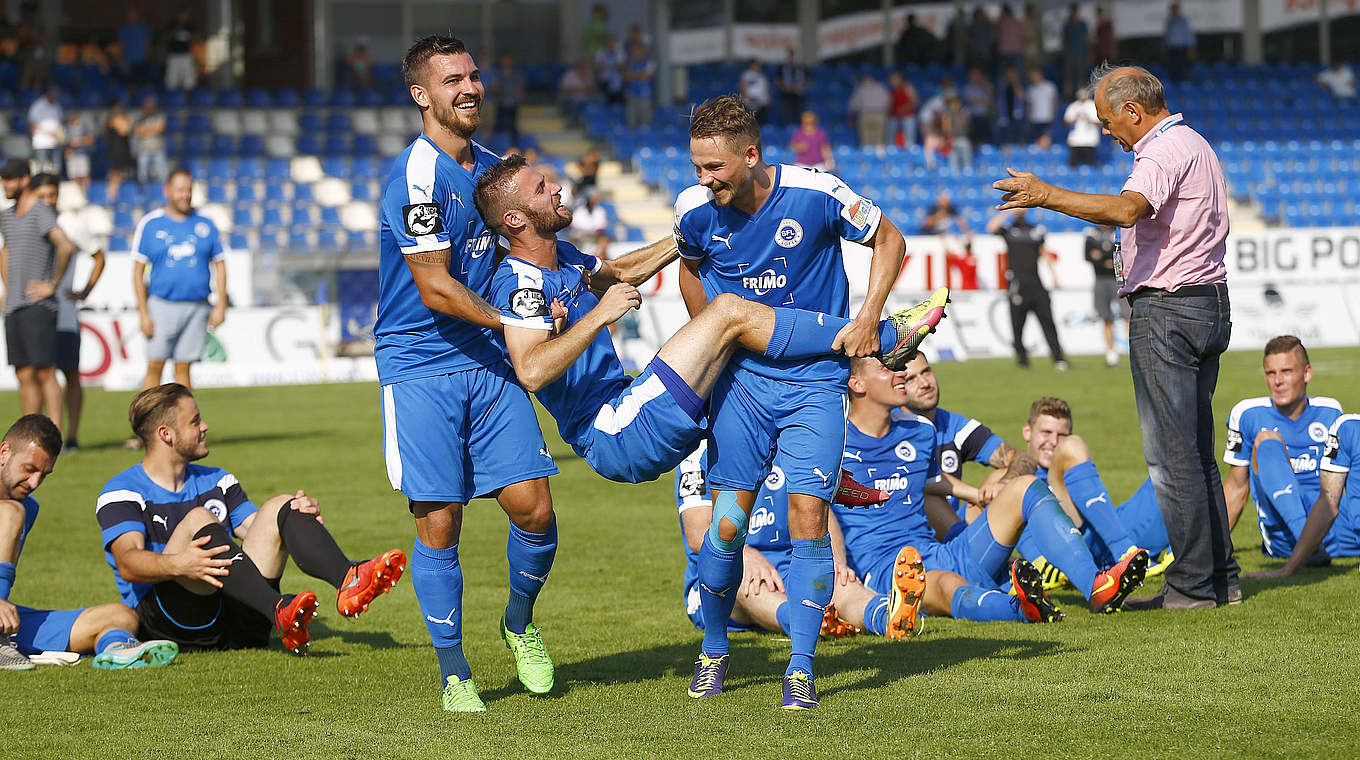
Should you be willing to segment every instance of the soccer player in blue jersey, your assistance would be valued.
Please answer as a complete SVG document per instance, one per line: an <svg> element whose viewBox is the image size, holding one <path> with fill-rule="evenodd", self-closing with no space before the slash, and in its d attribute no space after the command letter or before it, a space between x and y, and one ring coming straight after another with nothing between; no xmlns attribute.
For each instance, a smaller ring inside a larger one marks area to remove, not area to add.
<svg viewBox="0 0 1360 760"><path fill-rule="evenodd" d="M139 221L132 241L133 281L142 332L147 339L148 365L142 389L160 384L166 360L173 360L175 381L190 388L190 366L201 358L206 339L206 331L223 323L228 303L226 287L226 266L219 232L211 219L198 212L192 205L192 176L187 169L177 168L171 172L163 187L167 205L149 212ZM210 306L208 300L215 279L216 303Z"/></svg>
<svg viewBox="0 0 1360 760"><path fill-rule="evenodd" d="M405 568L405 554L396 548L365 562L350 562L321 522L318 503L301 491L272 497L257 509L234 476L223 469L193 463L208 456L207 425L189 388L172 382L140 392L129 408L129 422L144 447L143 460L111 478L102 489L95 508L105 555L124 603L136 610L141 633L175 642L182 649L229 649L267 646L271 628L279 630L285 648L302 655L309 643L309 623L319 606L315 592L281 595L278 586L288 557L304 572L336 587L336 610L351 619L364 612L375 597L391 589Z"/></svg>
<svg viewBox="0 0 1360 760"><path fill-rule="evenodd" d="M179 650L173 642L163 640L139 641L134 634L138 618L132 609L120 603L65 610L34 609L9 602L19 557L39 514L39 504L33 494L51 473L61 449L61 435L52 420L35 413L19 418L0 439L0 669L27 670L35 666L29 655L39 656L46 662L74 663L74 656L65 660L66 653L94 653L95 668L114 669L163 666L173 662Z"/></svg>
<svg viewBox="0 0 1360 760"><path fill-rule="evenodd" d="M1360 414L1343 414L1332 423L1319 467L1321 471L1319 496L1311 509L1287 562L1281 568L1249 574L1253 578L1280 577L1291 575L1308 562L1313 561L1320 550L1330 557L1360 555L1360 475L1351 476L1355 472L1360 472Z"/></svg>
<svg viewBox="0 0 1360 760"><path fill-rule="evenodd" d="M1045 484L1023 470L1027 457L1016 457L999 492L978 518L968 525L958 520L942 499L925 495L925 483L939 474L933 453L937 433L928 419L901 410L907 399L903 373L894 373L871 361L855 360L849 386L852 401L848 417L844 465L853 477L893 496L881 506L860 511L833 507L835 522L843 536L849 563L871 589L881 589L903 572L912 570L900 555L904 547L914 547L923 559L926 577L925 611L976 620L1057 620L1058 611L1043 593L1041 578L1028 562L1008 560L1023 529L1030 532L1046 557L1070 576L1087 598L1091 612L1116 611L1130 592L1143 581L1147 552L1137 552L1106 571L1100 571L1080 535ZM1015 600L985 593L1002 584L1008 568L1017 596ZM940 541L927 513L938 513L935 522L952 523Z"/></svg>
<svg viewBox="0 0 1360 760"><path fill-rule="evenodd" d="M497 259L496 239L474 209L475 179L499 158L471 139L479 124L484 90L476 64L462 42L452 37L430 36L413 43L403 59L403 78L422 116L423 132L397 158L384 184L380 213L379 301L375 326L375 354L380 381L385 457L390 484L405 495L415 520L416 538L411 564L412 583L439 662L444 710L458 712L485 711L462 648L462 577L458 548L464 505L474 497L495 497L511 523L507 545L510 593L500 627L522 683L533 693L546 693L553 685L553 665L533 616L534 604L550 571L557 548L557 530L547 478L558 471L546 447L527 394L513 378L499 334L501 314L486 302Z"/></svg>
<svg viewBox="0 0 1360 760"><path fill-rule="evenodd" d="M761 485L743 549L743 576L727 628L728 632L760 629L787 634L792 606L786 593L792 545L788 533L788 498L785 473L777 463ZM861 629L892 639L904 639L919 631L916 618L925 584L924 573L914 573L902 583L904 590L895 586L882 595L869 590L844 563L837 567L837 580L832 599L823 616L821 632L839 638ZM705 628L698 577L699 550L712 521L713 497L707 483L707 445L703 443L676 468L675 494L686 550L683 597L687 614L697 629Z"/></svg>
<svg viewBox="0 0 1360 760"><path fill-rule="evenodd" d="M634 483L652 480L674 468L704 434L704 400L737 347L784 359L816 357L832 354L834 341L850 320L822 314L766 305L723 293L662 345L656 357L635 380L625 375L606 327L642 301L636 287L675 258L675 245L666 240L611 261L587 255L555 236L571 222L572 212L561 203L560 187L515 154L487 170L477 183L476 204L485 221L511 245L493 280L491 303L500 309L508 353L519 379L557 420L562 438L599 473L613 480ZM880 323L881 338L894 346L923 337L910 309ZM553 310L563 313L559 333ZM590 287L604 291L598 299Z"/></svg>
<svg viewBox="0 0 1360 760"><path fill-rule="evenodd" d="M1269 396L1243 400L1234 406L1227 420L1228 434L1223 460L1232 467L1223 483L1230 524L1235 525L1250 495L1256 507L1263 554L1270 557L1289 558L1321 490L1319 468L1330 427L1342 414L1341 405L1333 398L1307 395L1307 385L1314 377L1306 349L1296 336L1284 335L1271 339L1264 348L1263 368ZM1326 562L1326 556L1319 554L1315 561Z"/></svg>
<svg viewBox="0 0 1360 760"><path fill-rule="evenodd" d="M860 196L831 174L763 161L759 124L751 111L738 97L726 96L703 102L690 117L690 154L699 182L677 196L675 238L684 261L680 271L680 287L692 316L719 294L729 293L769 305L849 316L848 287L841 252L842 240L865 244L873 250L864 305L831 345L851 358L880 352L879 317L902 261L905 245L902 235L871 200ZM798 602L791 617L791 657L786 669L781 707L803 710L817 705L812 663L821 613L830 601L834 566L827 526L828 504L839 468L844 420L844 387L848 372L845 356L787 361L741 350L716 384L712 396L710 475L715 493L715 518L700 553L699 572L707 626L690 693L698 698L719 694L730 653L724 627L734 601L729 591L741 579L741 542L757 490L777 453L783 463L788 483L790 532L793 544L788 596ZM889 351L882 359L898 370L911 351ZM702 681L713 688L693 688Z"/></svg>

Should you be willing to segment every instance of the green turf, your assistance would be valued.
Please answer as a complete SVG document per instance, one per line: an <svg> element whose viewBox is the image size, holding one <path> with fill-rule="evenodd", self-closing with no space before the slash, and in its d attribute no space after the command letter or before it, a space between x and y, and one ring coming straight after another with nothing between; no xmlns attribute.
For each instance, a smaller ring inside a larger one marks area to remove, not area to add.
<svg viewBox="0 0 1360 760"><path fill-rule="evenodd" d="M926 757L957 756L1354 757L1360 732L1354 706L1360 696L1356 561L1346 559L1286 581L1244 581L1245 605L1216 611L1090 616L1074 593L1058 595L1070 617L1058 625L979 624L931 619L921 639L898 643L866 637L820 644L818 662L821 709L792 715L776 708L788 640L771 635L737 634L725 696L698 704L684 694L700 637L682 613L679 583L683 562L669 479L632 487L599 479L559 441L550 422L544 427L563 473L552 481L562 544L536 615L558 667L556 689L546 698L531 698L520 686L496 628L506 591L505 520L493 502L475 502L467 512L461 548L467 652L490 712L480 716L451 716L440 712L437 668L408 578L353 625L323 601L310 657L301 660L280 650L188 655L162 671L101 672L82 665L0 675L5 694L0 757L429 758L468 757ZM353 385L202 391L200 397L214 454L206 462L233 470L256 501L303 487L323 504L327 524L353 557L369 556L394 545L409 550L414 532L402 498L389 490L381 457L376 387ZM24 555L12 599L32 606L65 607L117 600L99 545L93 506L101 483L136 459L122 450L129 394L89 393L83 451L65 457L38 495L45 507ZM1145 477L1127 366L1107 370L1097 357L1082 357L1063 375L1042 367L1023 373L1004 360L938 365L945 405L983 419L1014 442L1031 399L1049 393L1067 398L1116 499L1126 497ZM1337 396L1348 410L1360 410L1360 355L1352 349L1315 352L1313 393ZM1235 400L1264 393L1257 352L1225 356L1216 405L1219 425ZM1250 518L1233 535L1245 570L1265 567ZM331 600L326 585L289 569L284 590L308 588ZM0 408L17 408L9 393Z"/></svg>

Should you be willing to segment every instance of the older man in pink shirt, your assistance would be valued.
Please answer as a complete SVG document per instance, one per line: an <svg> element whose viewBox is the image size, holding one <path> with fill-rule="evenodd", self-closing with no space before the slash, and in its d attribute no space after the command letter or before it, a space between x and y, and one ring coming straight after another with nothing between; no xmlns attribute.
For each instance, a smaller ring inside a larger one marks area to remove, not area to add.
<svg viewBox="0 0 1360 760"><path fill-rule="evenodd" d="M993 183L1003 194L1001 208L1044 207L1096 223L1129 228L1114 261L1122 295L1130 301L1130 359L1145 456L1176 560L1165 572L1166 586L1154 597L1129 601L1123 609L1198 609L1239 602L1241 593L1216 455L1211 401L1219 370L1219 358L1229 343L1230 313L1224 258L1229 225L1224 178L1217 157L1206 140L1167 109L1161 81L1141 67L1106 67L1094 72L1096 109L1104 132L1134 155L1133 170L1119 195L1083 194L1049 185L1033 175L1008 169L1010 177Z"/></svg>

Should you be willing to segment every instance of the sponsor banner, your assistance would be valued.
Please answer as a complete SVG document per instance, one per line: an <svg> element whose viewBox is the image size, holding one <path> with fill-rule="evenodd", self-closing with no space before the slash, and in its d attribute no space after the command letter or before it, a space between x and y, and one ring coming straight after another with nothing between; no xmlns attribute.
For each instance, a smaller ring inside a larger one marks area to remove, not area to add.
<svg viewBox="0 0 1360 760"><path fill-rule="evenodd" d="M1262 27L1264 31L1273 31L1303 24L1318 23L1321 18L1321 5L1324 0L1259 0ZM1360 0L1326 0L1329 19L1334 20L1342 17L1360 14Z"/></svg>

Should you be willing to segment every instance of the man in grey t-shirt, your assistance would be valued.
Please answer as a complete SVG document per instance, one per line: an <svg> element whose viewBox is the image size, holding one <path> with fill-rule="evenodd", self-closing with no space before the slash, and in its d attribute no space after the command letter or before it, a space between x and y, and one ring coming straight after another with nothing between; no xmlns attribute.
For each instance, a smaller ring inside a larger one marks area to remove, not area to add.
<svg viewBox="0 0 1360 760"><path fill-rule="evenodd" d="M49 416L59 425L62 417L63 391L56 377L56 327L58 306L55 294L69 264L75 246L57 225L55 209L38 200L36 193L28 188L29 176L27 161L11 160L0 169L0 182L7 198L15 201L14 206L0 213L0 234L4 241L0 254L0 273L5 285L4 318L8 357L17 374L22 414L40 413L45 405Z"/></svg>

